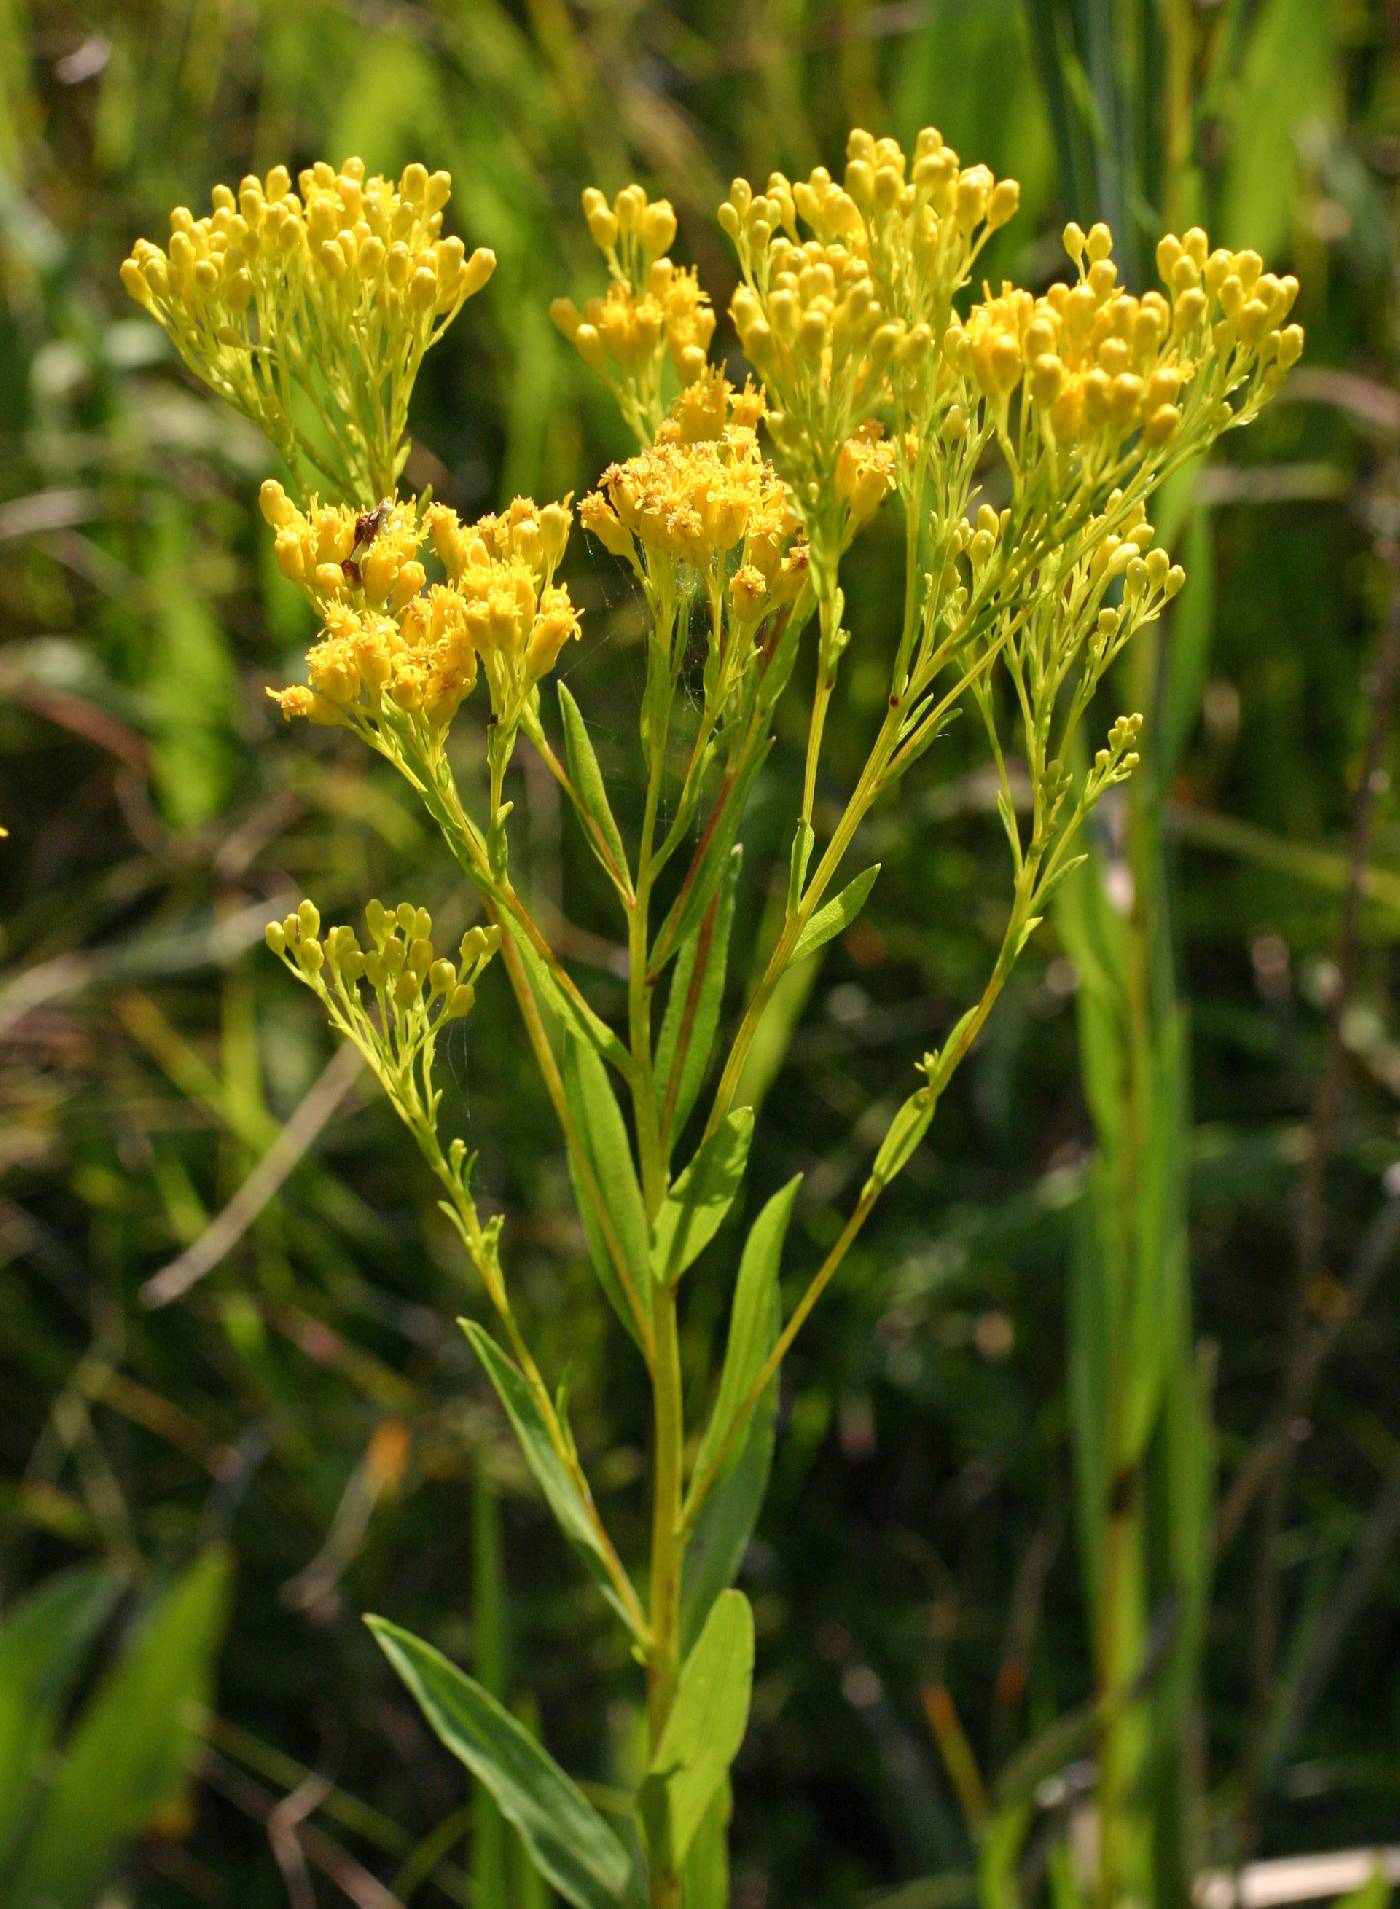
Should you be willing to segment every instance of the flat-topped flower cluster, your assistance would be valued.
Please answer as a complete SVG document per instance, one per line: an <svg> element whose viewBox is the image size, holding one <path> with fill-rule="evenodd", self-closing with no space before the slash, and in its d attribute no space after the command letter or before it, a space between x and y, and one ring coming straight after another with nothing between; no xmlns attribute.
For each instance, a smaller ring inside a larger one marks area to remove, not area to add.
<svg viewBox="0 0 1400 1909"><path fill-rule="evenodd" d="M575 508L525 497L470 523L444 503L401 493L408 399L423 356L492 271L492 255L442 233L450 179L412 165L392 184L355 159L216 188L207 219L176 208L167 249L139 240L122 275L197 375L263 429L288 467L260 493L277 563L317 616L303 683L270 691L285 716L355 733L405 777L438 830L483 919L445 955L424 908L367 906L367 939L306 903L268 928L268 943L374 1071L437 1182L502 1336L466 1326L552 1511L618 1618L647 1677L647 1750L625 1777L635 1808L619 1835L514 1719L419 1641L380 1623L380 1639L444 1737L501 1800L544 1877L580 1909L647 1896L651 1909L698 1909L688 1854L705 1837L706 1909L725 1900L726 1772L742 1736L753 1650L752 1613L732 1581L763 1492L781 1362L878 1202L909 1161L1056 890L1075 870L1084 818L1138 764L1142 719L1102 704L1118 657L1184 583L1147 514L1152 492L1224 432L1252 421L1300 355L1295 281L1193 229L1158 246L1159 290L1123 287L1106 225L1065 228L1066 282L968 292L979 257L1019 206L1019 187L958 155L929 127L912 148L853 130L843 171L734 182L718 216L739 260L729 317L752 372L740 388L712 351L717 317L694 269L673 259L676 213L638 185L583 193L584 220L607 270L601 290L554 303L554 322L610 392L635 445L580 498L578 522L634 575L646 615L634 801L621 827L582 712L562 681L547 711L541 688L583 626L563 574ZM855 922L881 871L844 872L863 825L961 712L981 728L1009 855L1010 906L985 985L889 1102L896 1108L843 1225L784 1318L783 1246L798 1182L774 1194L752 1220L733 1278L730 1334L710 1362L704 1430L686 1406L696 1358L680 1356L681 1281L715 1273L727 1212L740 1209L755 1119L744 1099L764 1018L786 976ZM598 1287L646 1369L652 1400L651 1544L644 1599L611 1536L567 1422L567 1390L544 1379L512 1302L501 1216L479 1217L465 1141L443 1139L433 1065L440 1030L471 1013L488 963L497 960L558 1126ZM559 786L606 881L626 946L626 1012L606 1021L511 876L513 755L522 737ZM824 743L850 635L844 580L851 545L882 512L900 520L889 623L859 636L882 687L855 782L839 790ZM785 858L757 875L771 907L735 908L750 802L775 742L779 699L804 700L805 760Z"/></svg>

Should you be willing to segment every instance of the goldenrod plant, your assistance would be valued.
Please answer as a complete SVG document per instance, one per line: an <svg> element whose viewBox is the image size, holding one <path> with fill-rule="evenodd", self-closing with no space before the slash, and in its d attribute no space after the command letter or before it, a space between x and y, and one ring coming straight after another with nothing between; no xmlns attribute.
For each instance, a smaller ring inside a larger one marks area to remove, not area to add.
<svg viewBox="0 0 1400 1909"><path fill-rule="evenodd" d="M547 1503L625 1632L645 1680L646 1759L628 1778L631 1814L610 1823L519 1721L428 1644L378 1617L374 1633L440 1736L494 1796L544 1879L573 1905L716 1909L727 1903L729 1771L746 1729L754 1648L752 1612L734 1581L764 1493L782 1361L886 1189L925 1139L939 1101L1079 852L1084 818L1137 764L1138 714L1099 708L1105 672L1183 584L1146 514L1152 492L1223 432L1253 420L1302 351L1292 281L1192 230L1159 245L1160 289L1133 296L1120 285L1107 226L1065 230L1070 275L1039 294L1010 285L969 292L986 240L1015 213L1019 191L924 130L909 156L891 139L852 132L843 175L735 183L718 216L739 260L730 316L752 375L740 388L711 354L716 320L694 273L671 259L675 214L636 185L583 199L608 280L582 307L560 299L555 322L610 389L639 447L574 504L521 499L476 523L399 492L405 408L418 362L490 266L439 233L447 179L410 166L395 189L353 160L218 191L211 221L176 210L169 254L141 241L124 274L204 379L264 426L289 468L262 488L278 564L317 613L305 682L275 692L284 715L351 732L405 778L435 823L481 914L451 955L418 903L367 904L364 929L323 925L312 901L268 928L268 943L364 1057L421 1149L498 1325L464 1324ZM961 713L984 739L1007 845L1005 930L981 991L915 1071L837 1238L785 1308L780 1273L797 1180L766 1201L731 1251L754 1134L745 1065L782 978L855 922L880 871L851 868L862 824ZM499 988L510 994L556 1117L593 1266L652 1398L651 1548L643 1570L619 1553L573 1437L558 1376L541 1372L511 1292L509 1231L481 1211L465 1142L442 1132L434 1063L439 1030ZM516 754L524 746L558 783L613 894L628 955L625 1023L604 1020L511 874ZM562 572L574 517L634 578L646 623L633 830L621 828L581 710L563 683L544 693L565 644L588 640ZM849 548L882 509L902 520L902 618L879 640L885 707L833 825L814 804L828 715L850 640L843 577ZM727 984L745 816L774 740L779 701L805 697L806 761L776 926L742 995ZM730 1320L701 1397L683 1383L677 1313L689 1286L720 1283ZM484 798L464 796L456 768L476 759ZM333 486L328 501L305 492L309 463ZM303 399L325 440L302 436Z"/></svg>

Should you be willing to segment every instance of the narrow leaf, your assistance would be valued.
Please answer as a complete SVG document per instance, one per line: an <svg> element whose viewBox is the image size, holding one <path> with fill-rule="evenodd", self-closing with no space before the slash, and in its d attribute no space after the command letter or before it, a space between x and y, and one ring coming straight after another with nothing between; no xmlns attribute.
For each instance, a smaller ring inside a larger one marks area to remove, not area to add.
<svg viewBox="0 0 1400 1909"><path fill-rule="evenodd" d="M678 1136L699 1092L711 1058L723 999L736 889L742 861L742 849L736 846L731 852L724 879L696 932L682 947L674 969L656 1051L655 1073L662 1095L669 1095L672 1076L679 1064L669 1131Z"/></svg>
<svg viewBox="0 0 1400 1909"><path fill-rule="evenodd" d="M874 864L855 878L832 900L817 910L800 934L793 950L792 961L796 962L805 958L848 927L860 912L880 871L880 864Z"/></svg>
<svg viewBox="0 0 1400 1909"><path fill-rule="evenodd" d="M478 1323L461 1319L461 1327L486 1372L510 1420L527 1463L558 1524L609 1601L630 1627L630 1621L614 1589L598 1527L589 1515L590 1498L585 1498L586 1485L581 1488L553 1445L535 1394L517 1366Z"/></svg>
<svg viewBox="0 0 1400 1909"><path fill-rule="evenodd" d="M753 1109L745 1107L732 1110L681 1172L662 1205L654 1225L652 1256L653 1275L663 1284L674 1284L709 1243L730 1209L745 1172L754 1125Z"/></svg>
<svg viewBox="0 0 1400 1909"><path fill-rule="evenodd" d="M726 874L752 786L767 756L768 744L751 749L748 757L740 766L736 779L719 799L683 887L661 927L654 944L663 961L670 958L698 924L709 901Z"/></svg>
<svg viewBox="0 0 1400 1909"><path fill-rule="evenodd" d="M625 1849L578 1788L520 1723L481 1687L427 1643L380 1617L365 1619L380 1646L443 1744L491 1791L502 1813L518 1830L538 1871L577 1909L615 1909L625 1900L631 1866Z"/></svg>
<svg viewBox="0 0 1400 1909"><path fill-rule="evenodd" d="M885 1186L898 1175L921 1143L931 1123L938 1099L930 1087L925 1086L912 1093L897 1111L879 1146L867 1184Z"/></svg>
<svg viewBox="0 0 1400 1909"><path fill-rule="evenodd" d="M643 1308L649 1304L650 1255L648 1225L626 1128L604 1066L592 1047L577 1039L566 1043L563 1070L566 1098L612 1230ZM586 1191L578 1163L571 1155L570 1166L577 1201L594 1266L605 1293L634 1340L638 1335L630 1306L604 1232L602 1219Z"/></svg>
<svg viewBox="0 0 1400 1909"><path fill-rule="evenodd" d="M728 1856L728 1836L732 1807L731 1784L726 1776L717 1787L701 1824L692 1841L684 1866L684 1900L691 1909L730 1909L731 1898Z"/></svg>
<svg viewBox="0 0 1400 1909"><path fill-rule="evenodd" d="M195 1562L159 1600L136 1640L102 1682L74 1728L65 1758L5 1898L12 1909L87 1909L125 1844L140 1835L179 1792L195 1745L194 1712L211 1698L213 1657L225 1622L229 1568L225 1552L211 1549Z"/></svg>
<svg viewBox="0 0 1400 1909"><path fill-rule="evenodd" d="M695 1836L742 1743L748 1719L754 1658L753 1616L747 1598L737 1590L727 1590L716 1601L681 1671L674 1702L652 1761L651 1774L664 1782L670 1821L672 1858L682 1863Z"/></svg>
<svg viewBox="0 0 1400 1909"><path fill-rule="evenodd" d="M618 1037L587 1003L566 993L552 974L548 964L522 933L515 938L514 946L537 994L564 1033L585 1044L590 1051L607 1059L625 1074L631 1065L630 1055Z"/></svg>
<svg viewBox="0 0 1400 1909"><path fill-rule="evenodd" d="M561 680L556 687L563 723L566 760L572 785L588 818L594 822L614 857L617 873L626 875L627 859L621 834L608 801L603 775L577 703L565 684Z"/></svg>
<svg viewBox="0 0 1400 1909"><path fill-rule="evenodd" d="M741 1567L766 1494L774 1449L778 1386L776 1377L754 1410L732 1470L727 1464L722 1480L709 1495L698 1518L687 1556L681 1629L683 1649L698 1635L716 1599L733 1583ZM776 1293L767 1348L771 1350L779 1328Z"/></svg>
<svg viewBox="0 0 1400 1909"><path fill-rule="evenodd" d="M119 1588L118 1579L99 1567L81 1567L53 1576L6 1612L0 1632L0 1865L8 1854L31 1784L47 1751L65 1696L99 1627L110 1613Z"/></svg>
<svg viewBox="0 0 1400 1909"><path fill-rule="evenodd" d="M751 1229L742 1256L735 1288L728 1339L715 1403L695 1463L696 1476L706 1472L720 1450L729 1444L728 1472L739 1457L739 1441L730 1439L738 1414L776 1340L780 1313L779 1272L782 1249L802 1175L796 1175L764 1204Z"/></svg>
<svg viewBox="0 0 1400 1909"><path fill-rule="evenodd" d="M815 840L815 833L810 822L805 819L800 820L791 846L787 900L787 909L790 914L796 910L800 900Z"/></svg>

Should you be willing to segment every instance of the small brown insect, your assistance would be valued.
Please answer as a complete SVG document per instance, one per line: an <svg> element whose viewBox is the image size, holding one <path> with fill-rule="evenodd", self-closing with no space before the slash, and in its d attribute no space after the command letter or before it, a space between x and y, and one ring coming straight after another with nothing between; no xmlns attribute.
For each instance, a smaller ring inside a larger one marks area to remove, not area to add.
<svg viewBox="0 0 1400 1909"><path fill-rule="evenodd" d="M391 507L391 500L386 497L370 510L357 515L354 527L354 543L351 555L341 563L342 574L353 587L360 587L362 580L359 560L376 538Z"/></svg>
<svg viewBox="0 0 1400 1909"><path fill-rule="evenodd" d="M372 509L360 514L355 521L355 540L352 557L358 557L376 538L391 507L391 500L385 497Z"/></svg>

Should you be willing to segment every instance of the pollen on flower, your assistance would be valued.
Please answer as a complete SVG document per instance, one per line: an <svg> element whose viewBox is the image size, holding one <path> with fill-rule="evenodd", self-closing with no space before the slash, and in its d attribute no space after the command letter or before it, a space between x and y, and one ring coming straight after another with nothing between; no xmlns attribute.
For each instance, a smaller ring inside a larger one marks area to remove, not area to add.
<svg viewBox="0 0 1400 1909"><path fill-rule="evenodd" d="M601 529L614 523L647 551L701 568L743 546L742 563L756 566L767 578L775 575L799 525L785 485L761 453L752 428L730 424L719 435L686 442L679 432L627 461L607 468L600 481L600 490L581 507L582 520L611 544L620 540Z"/></svg>

